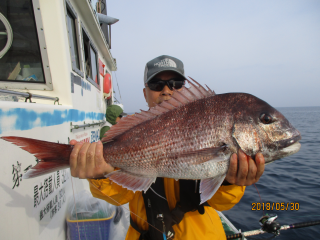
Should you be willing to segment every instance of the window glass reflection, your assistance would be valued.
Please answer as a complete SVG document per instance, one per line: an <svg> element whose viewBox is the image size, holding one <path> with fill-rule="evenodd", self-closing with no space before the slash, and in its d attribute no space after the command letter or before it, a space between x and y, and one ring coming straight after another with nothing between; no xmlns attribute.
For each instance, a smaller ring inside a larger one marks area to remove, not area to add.
<svg viewBox="0 0 320 240"><path fill-rule="evenodd" d="M92 76L92 80L94 80L98 85L99 83L98 84L97 71L97 67L96 54L92 47L90 45L90 49L91 63Z"/></svg>
<svg viewBox="0 0 320 240"><path fill-rule="evenodd" d="M10 24L13 32L13 40L12 45L8 52L0 59L0 80L9 81L34 82L45 82L39 44L33 10L32 1L30 0L24 1L0 1L0 12L6 17ZM7 35L0 35L0 43L1 51L6 43ZM4 31L4 26L1 21L0 28L0 32Z"/></svg>
<svg viewBox="0 0 320 240"><path fill-rule="evenodd" d="M71 50L71 56L72 62L75 66L76 68L80 70L79 57L78 50L77 35L76 28L76 24L75 20L72 16L70 12L68 11L67 15L68 27L69 35L69 39Z"/></svg>

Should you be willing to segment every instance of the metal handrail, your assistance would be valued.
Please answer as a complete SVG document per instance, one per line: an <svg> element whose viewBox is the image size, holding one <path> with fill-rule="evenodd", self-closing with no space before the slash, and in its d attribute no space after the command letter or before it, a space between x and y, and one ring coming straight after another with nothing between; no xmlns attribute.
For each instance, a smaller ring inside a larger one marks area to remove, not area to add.
<svg viewBox="0 0 320 240"><path fill-rule="evenodd" d="M87 123L87 125L84 121L84 124L80 125L72 125L72 122L70 122L71 127L70 131L72 132L72 130L79 129L79 128L83 128L86 129L84 128L93 126L97 125L100 125L106 123L106 121L100 121L102 122L93 123L95 122L91 123Z"/></svg>
<svg viewBox="0 0 320 240"><path fill-rule="evenodd" d="M20 96L25 98L25 102L27 102L28 98L30 103L31 101L32 103L31 98L36 98L41 99L50 100L54 101L54 105L57 102L59 106L59 98L57 97L52 97L40 95L34 94L32 94L28 92L19 92L10 90L0 89L0 93L4 93L12 95Z"/></svg>

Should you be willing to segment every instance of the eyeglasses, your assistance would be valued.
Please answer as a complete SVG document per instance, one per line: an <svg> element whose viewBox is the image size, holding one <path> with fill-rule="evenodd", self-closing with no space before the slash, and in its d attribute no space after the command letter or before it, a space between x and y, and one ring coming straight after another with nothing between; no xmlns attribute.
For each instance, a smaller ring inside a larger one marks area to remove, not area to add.
<svg viewBox="0 0 320 240"><path fill-rule="evenodd" d="M185 80L183 79L178 79L172 78L174 79L166 80L167 81L160 79L153 79L146 84L152 91L162 91L165 86L169 86L168 87L172 92L173 88L178 89L182 88L185 83Z"/></svg>

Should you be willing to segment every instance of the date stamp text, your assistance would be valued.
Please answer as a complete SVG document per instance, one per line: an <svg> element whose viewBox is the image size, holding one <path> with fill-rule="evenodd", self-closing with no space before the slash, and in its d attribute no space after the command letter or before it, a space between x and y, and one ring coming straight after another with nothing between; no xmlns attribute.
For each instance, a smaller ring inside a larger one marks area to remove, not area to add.
<svg viewBox="0 0 320 240"><path fill-rule="evenodd" d="M253 202L252 205L252 211L258 211L263 210L272 211L276 210L277 211L298 211L300 208L300 204L297 202L266 202L268 203Z"/></svg>

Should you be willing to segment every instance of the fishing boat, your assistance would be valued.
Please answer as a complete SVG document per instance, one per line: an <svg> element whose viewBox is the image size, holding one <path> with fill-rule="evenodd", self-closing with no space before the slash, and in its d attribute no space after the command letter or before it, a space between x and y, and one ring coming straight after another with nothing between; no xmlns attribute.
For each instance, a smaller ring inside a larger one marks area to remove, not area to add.
<svg viewBox="0 0 320 240"><path fill-rule="evenodd" d="M100 127L105 123L106 107L112 104L121 104L115 98L112 72L117 70L116 60L111 53L111 25L119 20L107 15L106 0L60 0L54 1L32 0L0 1L0 135L5 137L9 135L39 139L52 142L67 143L72 139L84 142L94 142L99 140ZM0 140L2 164L0 178L0 196L1 212L0 228L2 239L66 239L66 219L67 203L73 196L73 192L90 189L87 180L72 179L68 168L33 179L23 179L23 175L32 167L36 165L38 161L35 157L7 142Z"/></svg>
<svg viewBox="0 0 320 240"><path fill-rule="evenodd" d="M222 223L224 229L227 236L228 235L239 234L240 232L232 223L222 212L218 211L217 212L218 214ZM244 239L246 239L245 237Z"/></svg>

